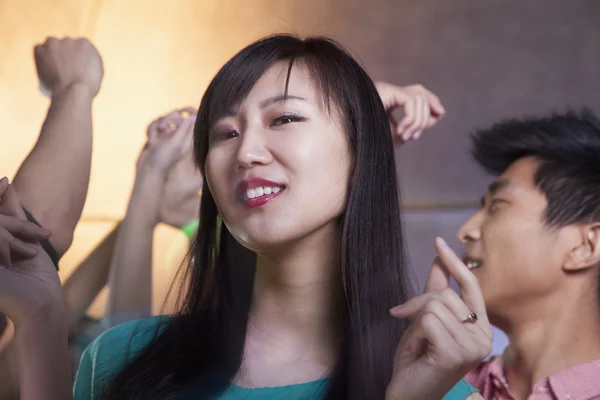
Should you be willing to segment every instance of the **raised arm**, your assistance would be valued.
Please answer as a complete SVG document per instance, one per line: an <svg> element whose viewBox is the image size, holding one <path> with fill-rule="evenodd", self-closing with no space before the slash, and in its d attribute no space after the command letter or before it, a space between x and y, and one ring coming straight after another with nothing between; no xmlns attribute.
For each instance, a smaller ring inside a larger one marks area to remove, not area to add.
<svg viewBox="0 0 600 400"><path fill-rule="evenodd" d="M85 260L80 263L63 285L63 290L66 308L66 314L68 329L71 335L79 322L103 287L107 284L112 256L120 223L119 222L110 232L88 256Z"/></svg>
<svg viewBox="0 0 600 400"><path fill-rule="evenodd" d="M37 142L18 170L13 182L22 204L35 218L44 227L53 233L49 241L61 256L70 247L74 229L81 215L87 193L90 173L92 146L92 101L99 91L103 73L103 68L100 56L92 44L85 39L61 39L50 38L43 44L35 47L34 54L38 74L41 84L51 92L51 103Z"/></svg>
<svg viewBox="0 0 600 400"><path fill-rule="evenodd" d="M174 164L169 171L164 185L160 203L160 221L173 227L180 230L199 217L200 201L200 191L203 185L203 181L202 176L194 161L194 155L192 151L188 151L183 158Z"/></svg>
<svg viewBox="0 0 600 400"><path fill-rule="evenodd" d="M108 325L116 325L127 320L151 315L152 293L152 249L154 228L160 220L161 195L170 169L175 163L191 151L193 124L193 119L182 117L181 109L153 122L149 127L149 139L138 160L136 178L125 217L118 232L109 275L109 300L105 318Z"/></svg>

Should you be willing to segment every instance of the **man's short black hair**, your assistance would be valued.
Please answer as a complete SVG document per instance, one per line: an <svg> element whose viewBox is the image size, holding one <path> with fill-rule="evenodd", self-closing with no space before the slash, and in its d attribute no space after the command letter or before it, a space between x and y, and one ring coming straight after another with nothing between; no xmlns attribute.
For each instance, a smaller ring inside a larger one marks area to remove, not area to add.
<svg viewBox="0 0 600 400"><path fill-rule="evenodd" d="M571 111L542 117L504 120L486 129L476 131L472 136L472 153L480 165L493 174L500 175L513 163L522 157L533 156L539 159L541 163L534 177L535 185L545 194L548 204L544 220L548 225L560 227L575 223L600 222L600 121L588 108L578 112Z"/></svg>

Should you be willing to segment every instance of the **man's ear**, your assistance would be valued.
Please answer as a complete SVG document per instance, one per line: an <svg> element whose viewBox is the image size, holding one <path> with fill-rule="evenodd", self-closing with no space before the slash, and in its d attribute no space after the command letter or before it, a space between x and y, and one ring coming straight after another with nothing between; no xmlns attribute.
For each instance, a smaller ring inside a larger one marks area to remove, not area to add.
<svg viewBox="0 0 600 400"><path fill-rule="evenodd" d="M584 224L578 229L579 243L569 251L563 266L564 270L569 271L577 271L589 268L600 263L600 223Z"/></svg>

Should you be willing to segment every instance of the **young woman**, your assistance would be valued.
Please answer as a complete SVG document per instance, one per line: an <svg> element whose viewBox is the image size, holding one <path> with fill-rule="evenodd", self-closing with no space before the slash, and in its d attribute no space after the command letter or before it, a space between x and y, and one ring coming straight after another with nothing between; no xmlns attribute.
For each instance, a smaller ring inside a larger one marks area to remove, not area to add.
<svg viewBox="0 0 600 400"><path fill-rule="evenodd" d="M173 317L156 317L123 324L103 334L84 352L74 389L75 399L449 399L482 398L460 378L490 351L491 333L479 288L471 273L440 239L436 244L440 260L433 265L425 295L411 299L404 255L395 162L388 117L373 82L353 58L329 40L317 38L302 40L289 36L275 36L254 43L237 54L219 72L206 91L199 110L195 130L195 153L206 183L203 189L199 231L187 273L188 285L181 311ZM448 288L448 276L452 273L461 287L462 298Z"/></svg>
<svg viewBox="0 0 600 400"><path fill-rule="evenodd" d="M411 329L406 318L393 318L388 311L393 305L407 302L410 296L403 251L402 234L393 148L387 114L370 78L348 54L324 38L301 40L288 36L275 36L254 43L237 54L216 75L203 97L195 126L195 152L207 185L203 192L199 233L188 272L189 284L181 312L172 318L153 318L122 325L99 337L83 356L75 388L76 399L128 399L169 398L222 399L252 398L383 399L423 399L448 398L465 399L473 390L464 382L454 386L470 366L485 356L491 342L488 324L476 283L448 247L438 243L441 264L432 271L431 287L445 280L444 268L452 272L468 294L464 301L446 291L430 292L393 311L398 315L418 314Z"/></svg>

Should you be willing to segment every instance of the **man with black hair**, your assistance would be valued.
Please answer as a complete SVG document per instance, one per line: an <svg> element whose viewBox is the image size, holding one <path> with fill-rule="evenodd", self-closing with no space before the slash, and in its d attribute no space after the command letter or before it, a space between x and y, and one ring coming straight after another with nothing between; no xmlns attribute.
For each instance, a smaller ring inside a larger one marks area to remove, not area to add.
<svg viewBox="0 0 600 400"><path fill-rule="evenodd" d="M507 333L510 344L504 354L481 364L465 377L488 399L556 399L583 400L600 399L600 121L589 110L570 112L546 117L508 120L478 131L472 136L473 154L478 163L498 178L490 184L482 202L482 207L458 230L458 237L467 247L465 263L478 278L483 292L490 322Z"/></svg>
<svg viewBox="0 0 600 400"><path fill-rule="evenodd" d="M492 358L473 369L465 378L487 399L502 400L528 399L533 400L600 400L600 121L591 111L583 110L538 118L510 119L474 133L472 137L473 155L483 167L497 177L489 186L481 207L458 231L458 238L468 247L464 262L478 278L482 289L490 322L507 333L510 344L502 356ZM406 94L416 88L422 112L416 117L405 118L402 124L392 124L392 136L403 141L418 138L422 129L428 129L440 116L438 109L444 110L436 96L419 86L404 88L380 81L377 88L389 113L400 107L405 110ZM416 134L407 121L425 121Z"/></svg>

